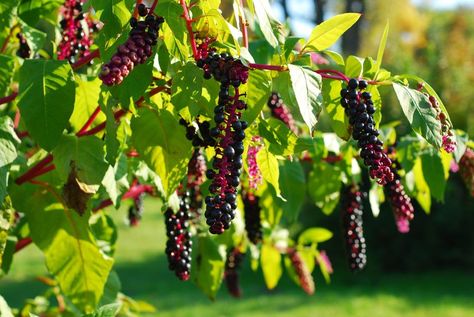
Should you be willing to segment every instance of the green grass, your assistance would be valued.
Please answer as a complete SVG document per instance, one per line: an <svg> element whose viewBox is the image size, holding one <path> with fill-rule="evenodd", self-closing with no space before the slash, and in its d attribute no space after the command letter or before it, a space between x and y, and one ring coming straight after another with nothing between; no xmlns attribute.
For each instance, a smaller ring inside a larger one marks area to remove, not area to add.
<svg viewBox="0 0 474 317"><path fill-rule="evenodd" d="M253 272L248 269L248 265L243 269L241 285L244 291L244 298L239 300L231 298L223 286L215 302L210 301L190 282L179 282L167 268L166 258L163 253L165 238L161 216L154 205L148 203L147 213L139 228L128 228L122 220L125 214L123 211L114 212L120 231L116 257L116 269L122 280L123 292L137 299L148 301L158 309L154 316L218 317L231 316L253 317L266 316L278 317L283 316L337 316L365 317L376 316L389 317L393 316L416 317L474 317L474 275L460 272L436 272L397 274L362 273L355 275L348 275L343 267L337 268L331 284L327 286L320 275L316 273L317 289L315 296L307 296L288 279L284 277L275 291L270 292L266 290L260 272ZM0 281L0 293L13 306L19 307L26 298L32 298L44 288L34 277L45 273L42 255L33 245L18 254L9 276Z"/></svg>

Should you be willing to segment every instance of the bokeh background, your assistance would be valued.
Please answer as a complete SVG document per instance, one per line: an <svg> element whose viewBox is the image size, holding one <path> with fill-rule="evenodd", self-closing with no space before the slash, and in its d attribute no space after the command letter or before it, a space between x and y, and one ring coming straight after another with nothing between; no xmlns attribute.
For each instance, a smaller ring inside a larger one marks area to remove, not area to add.
<svg viewBox="0 0 474 317"><path fill-rule="evenodd" d="M126 206L118 211L111 211L119 225L119 237L117 253L117 271L122 280L123 292L137 299L146 301L157 307L153 316L305 316L389 316L474 317L474 200L465 188L458 174L450 174L444 204L434 203L431 214L426 216L418 205L411 232L404 235L397 233L389 206L384 204L379 218L373 218L367 205L364 219L368 250L368 264L366 270L355 275L349 273L346 265L338 211L327 217L308 201L300 217L305 226L324 226L335 233L334 239L321 245L333 262L334 272L331 284L326 284L322 276L316 271L316 295L308 297L284 275L276 291L266 292L260 270L252 273L247 262L242 271L243 299L231 299L223 286L215 302L211 302L191 283L178 282L168 270L164 253L165 237L162 218L156 201L147 199L143 223L137 228L130 228L125 224ZM348 11L363 13L362 20L333 48L345 55L375 56L387 18L390 22L390 32L383 65L394 73L414 73L427 80L439 93L450 113L455 127L474 135L474 0L442 1L378 0L275 0L273 4L277 17L288 23L294 35L307 37L314 26L335 14ZM27 298L32 298L47 287L34 278L46 274L42 257L33 245L17 255L10 275L2 281L0 292L12 306L21 306ZM402 115L396 101L387 94L384 98L384 122L401 119ZM403 123L398 128L401 132L409 130ZM323 119L319 129L327 129ZM296 232L303 229L295 226L291 231Z"/></svg>

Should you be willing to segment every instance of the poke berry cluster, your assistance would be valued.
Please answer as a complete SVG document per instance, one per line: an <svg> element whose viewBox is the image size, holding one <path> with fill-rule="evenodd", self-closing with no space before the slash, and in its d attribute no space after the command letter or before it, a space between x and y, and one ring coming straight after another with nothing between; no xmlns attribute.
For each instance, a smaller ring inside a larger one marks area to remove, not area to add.
<svg viewBox="0 0 474 317"><path fill-rule="evenodd" d="M330 259L325 250L321 250L319 253L319 258L316 259L316 264L317 264L324 267L327 273L331 274L334 273L333 267Z"/></svg>
<svg viewBox="0 0 474 317"><path fill-rule="evenodd" d="M342 220L344 228L344 233L346 245L346 250L351 271L357 271L363 269L365 266L367 261L366 252L366 245L363 230L363 221L362 216L363 212L362 195L357 186L353 185L345 188L342 194Z"/></svg>
<svg viewBox="0 0 474 317"><path fill-rule="evenodd" d="M451 153L455 151L456 147L456 143L453 131L452 132L452 127L450 123L447 119L446 114L441 110L437 101L434 96L429 96L429 101L432 107L437 113L437 119L441 122L442 145L446 152Z"/></svg>
<svg viewBox="0 0 474 317"><path fill-rule="evenodd" d="M262 140L260 136L252 136L252 143L249 147L247 153L248 177L249 175L249 189L256 189L258 185L262 183L262 176L261 172L257 163L257 155L262 147Z"/></svg>
<svg viewBox="0 0 474 317"><path fill-rule="evenodd" d="M349 122L352 127L352 135L353 139L358 141L358 146L361 150L360 155L363 160L365 165L369 167L369 174L374 180L376 177L378 184L383 185L394 180L394 175L391 170L392 163L383 150L383 142L378 138L379 132L376 128L373 116L375 112L375 108L373 103L371 94L364 90L369 86L365 80L359 81L355 79L350 79L347 88L341 89L341 104L344 109L346 114L349 118Z"/></svg>
<svg viewBox="0 0 474 317"><path fill-rule="evenodd" d="M290 130L296 134L299 133L294 119L288 107L284 104L283 100L278 93L273 92L268 100L267 104L271 110L272 116L277 119L283 122Z"/></svg>
<svg viewBox="0 0 474 317"><path fill-rule="evenodd" d="M20 44L16 55L24 59L30 58L31 54L31 50L25 38L22 33L17 33L16 37L18 38Z"/></svg>
<svg viewBox="0 0 474 317"><path fill-rule="evenodd" d="M62 38L58 48L58 60L68 60L72 63L84 56L88 55L90 46L92 45L92 40L91 33L98 30L98 25L87 13L87 17L83 12L83 5L85 1L79 0L66 0L61 10L63 19L59 22L62 30Z"/></svg>
<svg viewBox="0 0 474 317"><path fill-rule="evenodd" d="M189 197L189 211L192 216L192 220L197 220L201 212L202 203L203 199L200 187L205 180L205 175L207 167L205 159L200 149L195 149L192 157L188 164L187 180L186 187L186 192Z"/></svg>
<svg viewBox="0 0 474 317"><path fill-rule="evenodd" d="M288 255L292 265L298 278L301 288L309 295L314 294L315 289L315 285L314 280L306 264L303 260L299 252L293 248L288 249Z"/></svg>
<svg viewBox="0 0 474 317"><path fill-rule="evenodd" d="M472 196L474 197L474 151L468 148L467 148L459 163L459 172L471 195Z"/></svg>
<svg viewBox="0 0 474 317"><path fill-rule="evenodd" d="M238 60L225 53L218 54L212 49L205 53L200 46L199 51L202 58L197 61L197 65L204 70L204 77L209 80L211 77L220 82L220 89L218 103L214 110L214 118L215 126L210 131L210 135L216 139L215 151L216 153L212 163L212 168L207 171L206 176L212 180L209 190L210 195L205 198L206 210L205 215L212 234L220 234L230 227L231 222L235 216L237 187L240 183L240 175L243 164L242 155L244 151L243 141L245 137L245 130L248 125L246 121L240 120L240 111L246 109L246 103L240 99L239 86L247 82L248 76L248 69Z"/></svg>
<svg viewBox="0 0 474 317"><path fill-rule="evenodd" d="M165 212L165 221L168 240L166 244L166 252L170 270L174 271L177 277L181 280L188 280L190 276L192 244L188 220L189 218L188 205L183 198L180 202L180 208L178 212L174 214L173 210L169 209Z"/></svg>
<svg viewBox="0 0 474 317"><path fill-rule="evenodd" d="M410 197L405 193L403 184L401 182L401 178L398 172L401 166L396 157L396 151L394 147L389 147L387 152L393 162L392 167L392 171L395 175L395 179L385 185L385 190L386 194L389 198L395 218L397 226L398 231L401 233L407 233L410 229L409 225L411 220L413 220L414 216L414 208L411 201Z"/></svg>
<svg viewBox="0 0 474 317"><path fill-rule="evenodd" d="M211 136L210 131L210 121L200 121L198 116L196 121L197 129L195 125L189 123L185 120L182 117L179 122L182 125L186 128L186 138L191 141L193 146L198 147L207 147L214 146L217 144L215 139Z"/></svg>
<svg viewBox="0 0 474 317"><path fill-rule="evenodd" d="M244 255L238 248L234 248L228 255L226 260L225 267L224 277L228 291L232 296L237 298L241 297L242 293L240 286L239 279L239 271Z"/></svg>
<svg viewBox="0 0 474 317"><path fill-rule="evenodd" d="M262 239L262 230L260 214L261 214L261 209L259 205L259 197L250 192L242 192L242 197L244 205L244 214L245 226L247 234L248 239L254 244L259 243Z"/></svg>
<svg viewBox="0 0 474 317"><path fill-rule="evenodd" d="M143 213L144 209L144 203L143 205L145 194L145 192L142 192L134 199L133 204L129 207L128 214L129 225L134 227L137 226L142 218Z"/></svg>
<svg viewBox="0 0 474 317"><path fill-rule="evenodd" d="M148 12L148 10L144 4L138 4L138 11L140 16L145 18L140 21L134 17L131 18L130 23L131 29L129 37L125 43L119 46L116 53L107 64L103 65L101 72L99 76L105 85L110 86L119 84L124 80L137 64L143 64L152 55L153 47L157 44L158 32L161 25L165 20L161 17L155 17L152 12Z"/></svg>

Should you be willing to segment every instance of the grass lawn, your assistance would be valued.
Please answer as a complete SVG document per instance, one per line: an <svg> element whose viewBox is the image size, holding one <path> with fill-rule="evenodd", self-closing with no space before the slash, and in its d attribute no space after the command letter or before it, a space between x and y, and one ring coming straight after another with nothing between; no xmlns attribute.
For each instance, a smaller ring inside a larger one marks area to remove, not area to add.
<svg viewBox="0 0 474 317"><path fill-rule="evenodd" d="M316 273L317 290L315 296L308 296L297 288L285 275L276 290L271 292L266 290L260 272L251 272L247 265L242 271L242 279L241 284L244 291L244 298L239 300L231 298L223 287L215 302L211 302L196 287L192 282L179 282L167 268L166 258L163 253L165 241L164 227L161 215L151 201L147 201L146 213L142 224L137 228L129 228L120 220L126 215L123 210L114 212L120 230L116 258L116 270L121 278L124 293L134 298L147 301L157 307L157 312L153 316L219 317L230 316L254 317L265 316L277 317L284 316L325 316L336 317L340 316L363 317L379 316L384 317L398 316L411 317L470 317L474 316L474 275L460 272L435 272L400 274L382 274L363 272L356 275L349 275L344 267L336 267L336 272L330 285L326 285L320 275ZM39 293L44 287L33 278L45 273L42 257L35 246L30 246L17 255L10 275L0 281L0 292L14 308L20 306L26 298L30 298Z"/></svg>

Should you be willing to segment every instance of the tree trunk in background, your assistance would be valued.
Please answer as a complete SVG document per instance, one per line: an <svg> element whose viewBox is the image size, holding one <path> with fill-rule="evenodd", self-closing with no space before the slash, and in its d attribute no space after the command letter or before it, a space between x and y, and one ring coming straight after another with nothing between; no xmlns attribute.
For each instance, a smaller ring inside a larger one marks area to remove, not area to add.
<svg viewBox="0 0 474 317"><path fill-rule="evenodd" d="M359 47L360 43L361 23L364 17L362 16L360 20L353 26L343 35L342 42L342 49L344 53L349 54L357 54ZM352 12L365 13L365 5L364 0L346 0L346 12Z"/></svg>
<svg viewBox="0 0 474 317"><path fill-rule="evenodd" d="M325 10L325 6L327 2L327 0L314 0L316 11L316 19L315 17L316 24L319 24L323 22L324 20Z"/></svg>

